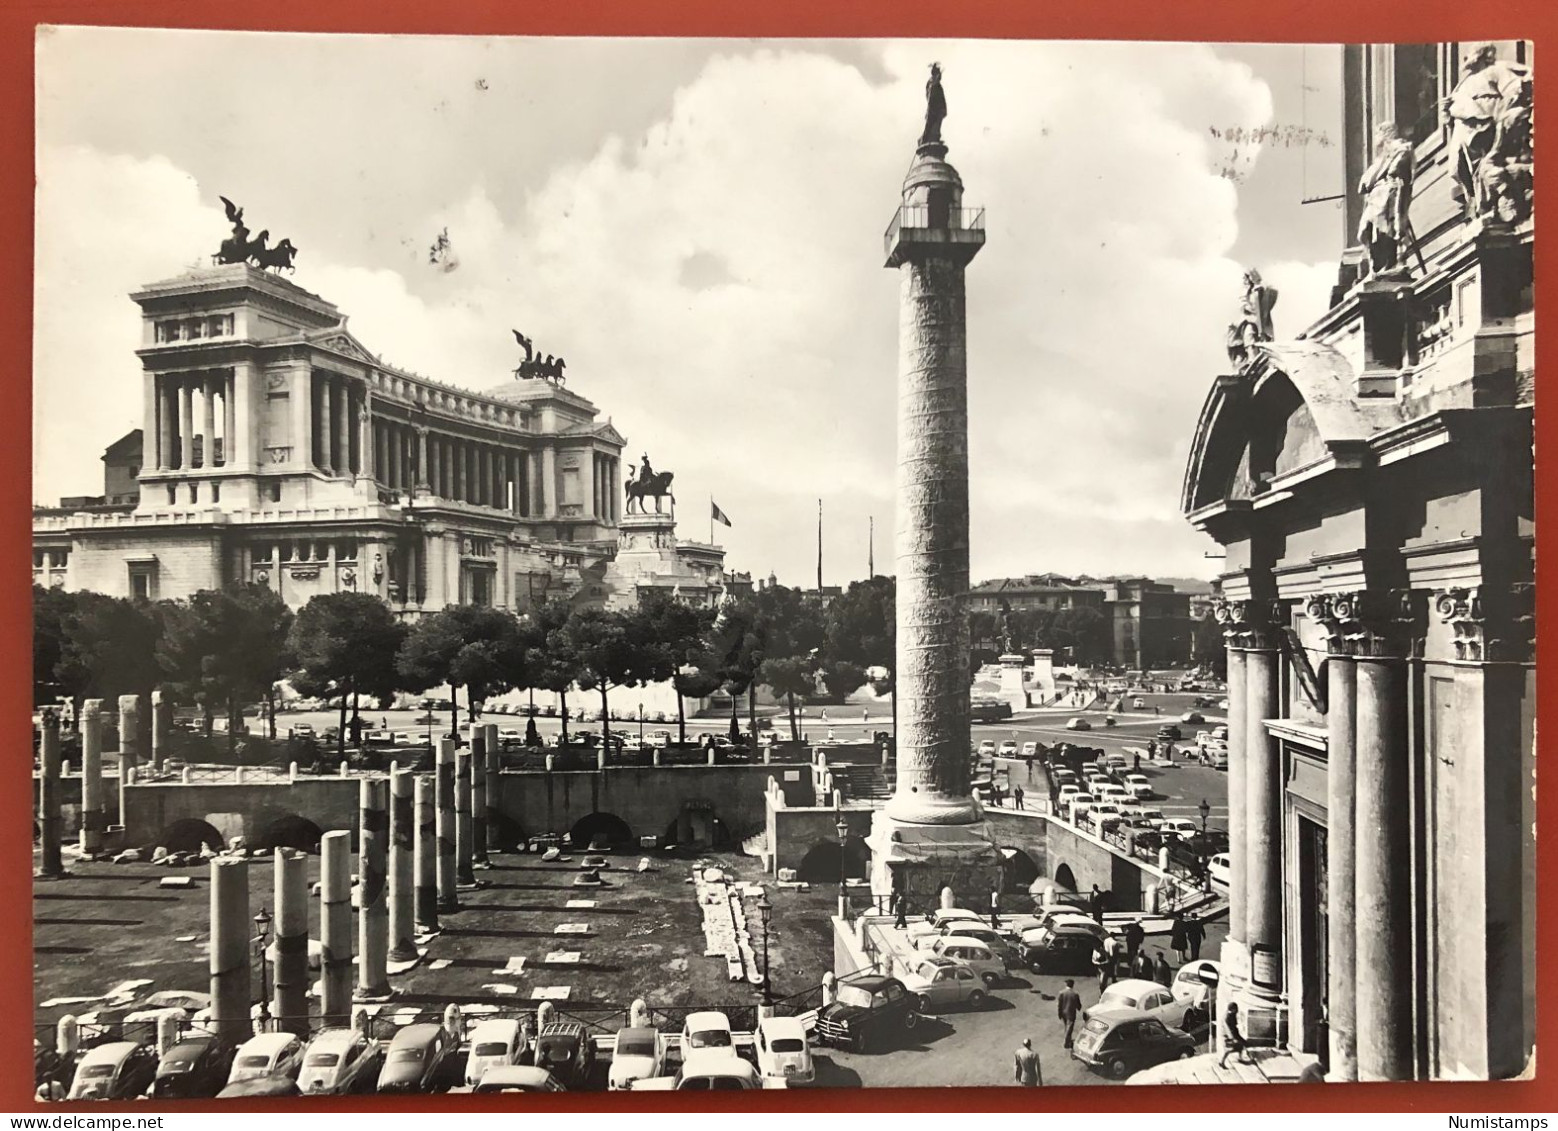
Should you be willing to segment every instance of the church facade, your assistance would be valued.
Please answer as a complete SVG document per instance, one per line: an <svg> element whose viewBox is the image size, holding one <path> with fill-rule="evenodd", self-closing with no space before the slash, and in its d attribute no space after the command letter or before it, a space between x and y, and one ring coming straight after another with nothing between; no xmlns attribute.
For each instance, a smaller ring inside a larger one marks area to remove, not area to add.
<svg viewBox="0 0 1558 1131"><path fill-rule="evenodd" d="M622 586L610 580L624 510L623 437L589 400L547 376L516 377L478 394L382 362L351 333L339 308L275 273L230 262L150 285L131 296L142 309L143 423L134 509L45 511L34 516L35 573L41 583L155 601L240 582L268 586L296 609L318 594L352 591L376 594L406 619L456 603L497 606L521 613L547 597L599 603ZM698 565L716 593L722 573L722 550L703 546Z"/></svg>
<svg viewBox="0 0 1558 1131"><path fill-rule="evenodd" d="M1227 549L1217 613L1226 630L1229 704L1230 912L1219 1004L1239 1002L1246 1033L1322 1059L1331 1080L1494 1079L1523 1073L1534 1051L1535 971L1533 480L1534 338L1528 45L1501 43L1345 47L1345 243L1331 309L1296 337L1272 340L1272 294L1252 270L1240 314L1228 331L1230 370L1214 382L1196 429L1182 497L1186 517Z"/></svg>

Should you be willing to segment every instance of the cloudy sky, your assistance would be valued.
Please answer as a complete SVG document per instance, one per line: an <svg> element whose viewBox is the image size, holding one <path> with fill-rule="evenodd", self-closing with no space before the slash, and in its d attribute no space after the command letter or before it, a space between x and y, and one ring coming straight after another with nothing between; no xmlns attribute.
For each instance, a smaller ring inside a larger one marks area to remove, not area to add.
<svg viewBox="0 0 1558 1131"><path fill-rule="evenodd" d="M1277 336L1296 333L1324 308L1342 238L1337 205L1302 201L1340 191L1337 48L1057 43L423 38L45 29L39 49L34 499L101 492L101 448L141 422L136 287L205 261L227 233L219 193L245 206L248 224L301 247L294 281L340 305L357 336L387 361L478 391L506 380L516 360L511 326L568 360L569 385L595 402L641 453L676 473L683 536L706 538L710 495L735 523L718 531L731 567L807 585L814 575L817 499L825 503L825 580L838 583L865 574L868 516L875 516L877 570L891 567L897 283L882 265L882 240L922 122L925 67L941 61L950 111L943 131L971 204L987 207L988 242L968 278L974 578L1044 571L1212 576L1219 565L1177 512L1189 436L1211 379L1227 365L1222 340L1247 262L1278 287ZM446 229L453 256L435 267L427 251Z"/></svg>

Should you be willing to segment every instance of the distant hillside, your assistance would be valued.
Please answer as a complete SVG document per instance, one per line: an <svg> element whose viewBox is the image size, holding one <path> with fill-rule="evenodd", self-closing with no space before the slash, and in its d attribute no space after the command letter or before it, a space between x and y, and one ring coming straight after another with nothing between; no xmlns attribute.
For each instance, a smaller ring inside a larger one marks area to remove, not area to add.
<svg viewBox="0 0 1558 1131"><path fill-rule="evenodd" d="M1157 579L1171 585L1177 592L1195 595L1200 594L1209 594L1214 590L1211 581L1190 578L1170 577Z"/></svg>

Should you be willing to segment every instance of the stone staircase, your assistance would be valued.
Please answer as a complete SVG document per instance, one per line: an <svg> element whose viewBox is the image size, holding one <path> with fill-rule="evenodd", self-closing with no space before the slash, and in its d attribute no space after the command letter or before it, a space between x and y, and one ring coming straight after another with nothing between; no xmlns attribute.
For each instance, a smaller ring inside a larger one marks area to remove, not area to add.
<svg viewBox="0 0 1558 1131"><path fill-rule="evenodd" d="M887 769L877 764L846 764L831 764L830 769L834 779L835 788L839 789L845 801L884 801L892 796L893 784L888 775Z"/></svg>

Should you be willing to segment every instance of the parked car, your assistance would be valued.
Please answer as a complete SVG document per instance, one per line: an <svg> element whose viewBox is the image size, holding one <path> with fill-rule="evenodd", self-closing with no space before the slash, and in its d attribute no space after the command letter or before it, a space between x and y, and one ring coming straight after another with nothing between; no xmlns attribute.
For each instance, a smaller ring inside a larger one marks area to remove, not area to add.
<svg viewBox="0 0 1558 1131"><path fill-rule="evenodd" d="M1073 795L1068 802L1069 818L1072 823L1079 823L1086 815L1092 805L1096 803L1096 799L1091 793L1084 792Z"/></svg>
<svg viewBox="0 0 1558 1131"><path fill-rule="evenodd" d="M732 1027L725 1013L717 1011L699 1011L688 1014L684 1022L680 1044L684 1057L690 1051L721 1052L732 1057L736 1056Z"/></svg>
<svg viewBox="0 0 1558 1131"><path fill-rule="evenodd" d="M751 1063L733 1056L729 1057L709 1052L696 1052L689 1056L685 1054L682 1066L674 1079L673 1090L704 1091L729 1090L757 1090L763 1087L762 1077Z"/></svg>
<svg viewBox="0 0 1558 1131"><path fill-rule="evenodd" d="M1079 717L1072 717L1066 724L1066 729L1077 731L1087 731L1092 729L1091 723L1087 719Z"/></svg>
<svg viewBox="0 0 1558 1131"><path fill-rule="evenodd" d="M771 1016L759 1019L754 1038L754 1047L759 1071L763 1076L791 1081L810 1082L816 1077L806 1030L798 1018Z"/></svg>
<svg viewBox="0 0 1558 1131"><path fill-rule="evenodd" d="M547 1024L536 1037L534 1057L536 1066L549 1070L566 1089L579 1090L587 1083L594 1063L596 1052L594 1044L581 1022L555 1021Z"/></svg>
<svg viewBox="0 0 1558 1131"><path fill-rule="evenodd" d="M1143 710L1146 706L1145 701L1139 697L1132 698L1131 705L1132 709L1137 710Z"/></svg>
<svg viewBox="0 0 1558 1131"><path fill-rule="evenodd" d="M1136 1011L1120 1011L1094 1015L1085 1020L1071 1054L1081 1062L1115 1079L1123 1079L1135 1071L1168 1061L1193 1056L1197 1047L1195 1040L1179 1029L1166 1026L1158 1019Z"/></svg>
<svg viewBox="0 0 1558 1131"><path fill-rule="evenodd" d="M1157 730L1156 737L1159 741L1179 741L1182 737L1181 729L1177 725L1171 723L1160 725Z"/></svg>
<svg viewBox="0 0 1558 1131"><path fill-rule="evenodd" d="M903 975L902 983L914 997L914 1008L921 1012L931 1012L950 1007L965 1005L971 1008L979 1008L986 995L986 989L978 974L966 963L942 954L934 954L922 959Z"/></svg>
<svg viewBox="0 0 1558 1131"><path fill-rule="evenodd" d="M217 1099L293 1096L301 1095L294 1078L283 1076L269 1076L248 1079L228 1084L217 1094Z"/></svg>
<svg viewBox="0 0 1558 1131"><path fill-rule="evenodd" d="M316 733L315 729L311 724L303 723L299 723L290 727L290 735L296 738L311 737L316 737Z"/></svg>
<svg viewBox="0 0 1558 1131"><path fill-rule="evenodd" d="M1134 799L1143 799L1152 797L1155 792L1152 782L1146 775L1139 773L1130 773L1125 776L1125 788Z"/></svg>
<svg viewBox="0 0 1558 1131"><path fill-rule="evenodd" d="M404 1027L393 1038L386 1052L377 1087L379 1093L428 1092L440 1083L446 1061L458 1051L458 1045L441 1025L434 1023L416 1023Z"/></svg>
<svg viewBox="0 0 1558 1131"><path fill-rule="evenodd" d="M927 955L953 960L960 963L972 970L985 986L992 986L1005 977L1007 964L1002 955L982 939L962 935L948 934L936 939L925 948ZM904 983L914 988L906 978Z"/></svg>
<svg viewBox="0 0 1558 1131"><path fill-rule="evenodd" d="M1101 833L1106 832L1118 826L1121 820L1119 804L1108 801L1101 801L1088 809L1088 822L1096 832Z"/></svg>
<svg viewBox="0 0 1558 1131"><path fill-rule="evenodd" d="M1052 927L1040 929L1024 937L1022 951L1024 962L1034 973L1076 973L1091 970L1094 954L1100 941L1095 931L1078 925L1057 923Z"/></svg>
<svg viewBox="0 0 1558 1131"><path fill-rule="evenodd" d="M1203 971L1209 971L1215 976L1220 976L1220 966L1215 960L1200 959L1187 962L1176 972L1170 990L1174 997L1187 1006L1187 1015L1180 1027L1190 1032L1209 1023L1209 1009L1211 998L1211 988L1203 978Z"/></svg>
<svg viewBox="0 0 1558 1131"><path fill-rule="evenodd" d="M1100 942L1111 934L1107 928L1089 915L1069 906L1061 905L1046 909L1037 916L1029 917L1019 935L1018 959L1022 959L1021 948L1037 940L1036 932L1042 929L1053 929L1060 925L1090 933Z"/></svg>
<svg viewBox="0 0 1558 1131"><path fill-rule="evenodd" d="M294 1034L283 1032L268 1032L254 1036L240 1046L235 1053L227 1082L231 1084L247 1080L273 1076L296 1080L301 1067L304 1048L302 1041Z"/></svg>
<svg viewBox="0 0 1558 1131"><path fill-rule="evenodd" d="M210 1033L185 1038L172 1045L159 1061L151 1088L151 1096L159 1098L213 1098L227 1082L235 1050L230 1043Z"/></svg>
<svg viewBox="0 0 1558 1131"><path fill-rule="evenodd" d="M877 975L849 976L836 985L834 1002L819 1011L816 1031L820 1040L828 1044L864 1052L899 1040L917 1026L919 1019L913 996L899 979Z"/></svg>
<svg viewBox="0 0 1558 1131"><path fill-rule="evenodd" d="M1211 879L1225 887L1229 886L1231 882L1230 875L1230 857L1228 853L1219 853L1210 858L1208 864L1208 871Z"/></svg>
<svg viewBox="0 0 1558 1131"><path fill-rule="evenodd" d="M1228 771L1229 758L1226 746L1210 751L1205 758L1206 764L1212 769Z"/></svg>
<svg viewBox="0 0 1558 1131"><path fill-rule="evenodd" d="M1063 811L1068 806L1071 799L1083 792L1080 785L1068 782L1059 786L1057 791L1058 805Z"/></svg>
<svg viewBox="0 0 1558 1131"><path fill-rule="evenodd" d="M652 747L667 748L671 744L673 737L669 731L661 729L650 733L646 737L646 744Z"/></svg>
<svg viewBox="0 0 1558 1131"><path fill-rule="evenodd" d="M1198 711L1190 711L1183 713L1180 717L1180 722L1188 724L1200 724L1206 721L1205 717Z"/></svg>
<svg viewBox="0 0 1558 1131"><path fill-rule="evenodd" d="M1007 740L1000 743L997 753L997 757L1010 758L1017 758L1019 751L1018 745L1015 741Z"/></svg>
<svg viewBox="0 0 1558 1131"><path fill-rule="evenodd" d="M1174 836L1182 838L1193 836L1199 833L1199 826L1196 821L1186 818L1167 819L1159 829L1167 836Z"/></svg>
<svg viewBox="0 0 1558 1131"><path fill-rule="evenodd" d="M987 739L980 742L976 753L981 756L993 757L997 749L997 745L994 740Z"/></svg>
<svg viewBox="0 0 1558 1131"><path fill-rule="evenodd" d="M474 1088L483 1078L488 1069L498 1066L511 1066L517 1064L526 1049L526 1041L521 1022L516 1019L489 1018L478 1023L470 1032L468 1053L464 1073L465 1084Z"/></svg>
<svg viewBox="0 0 1558 1131"><path fill-rule="evenodd" d="M561 1092L567 1090L547 1070L533 1066L515 1065L495 1065L488 1068L473 1089L474 1093L485 1094L511 1092Z"/></svg>
<svg viewBox="0 0 1558 1131"><path fill-rule="evenodd" d="M656 1028L647 1027L624 1027L617 1032L608 1077L608 1090L627 1090L637 1081L661 1076L665 1069L666 1051L666 1038Z"/></svg>
<svg viewBox="0 0 1558 1131"><path fill-rule="evenodd" d="M321 1032L308 1043L303 1055L302 1066L297 1078L299 1090L306 1094L325 1094L340 1095L370 1092L376 1088L384 1057L383 1047L377 1041L369 1041L361 1031L347 1028L331 1028Z"/></svg>
<svg viewBox="0 0 1558 1131"><path fill-rule="evenodd" d="M1024 742L1021 747L1019 757L1025 760L1031 760L1039 756L1039 743L1031 741L1029 742Z"/></svg>
<svg viewBox="0 0 1558 1131"><path fill-rule="evenodd" d="M66 1098L72 1100L110 1100L135 1098L144 1094L156 1075L158 1062L154 1047L130 1041L117 1041L96 1046L86 1051L78 1062L71 1087Z"/></svg>
<svg viewBox="0 0 1558 1131"><path fill-rule="evenodd" d="M1151 980L1128 978L1110 984L1102 992L1097 1002L1085 1009L1082 1016L1084 1021L1094 1016L1136 1012L1156 1019L1168 1027L1185 1028L1184 1021L1189 1004L1174 997L1170 988Z"/></svg>
<svg viewBox="0 0 1558 1131"><path fill-rule="evenodd" d="M942 938L961 937L975 939L984 943L1003 964L1005 970L1021 964L1012 942L1016 936L1011 930L994 928L985 923L959 920L949 924L943 931Z"/></svg>

